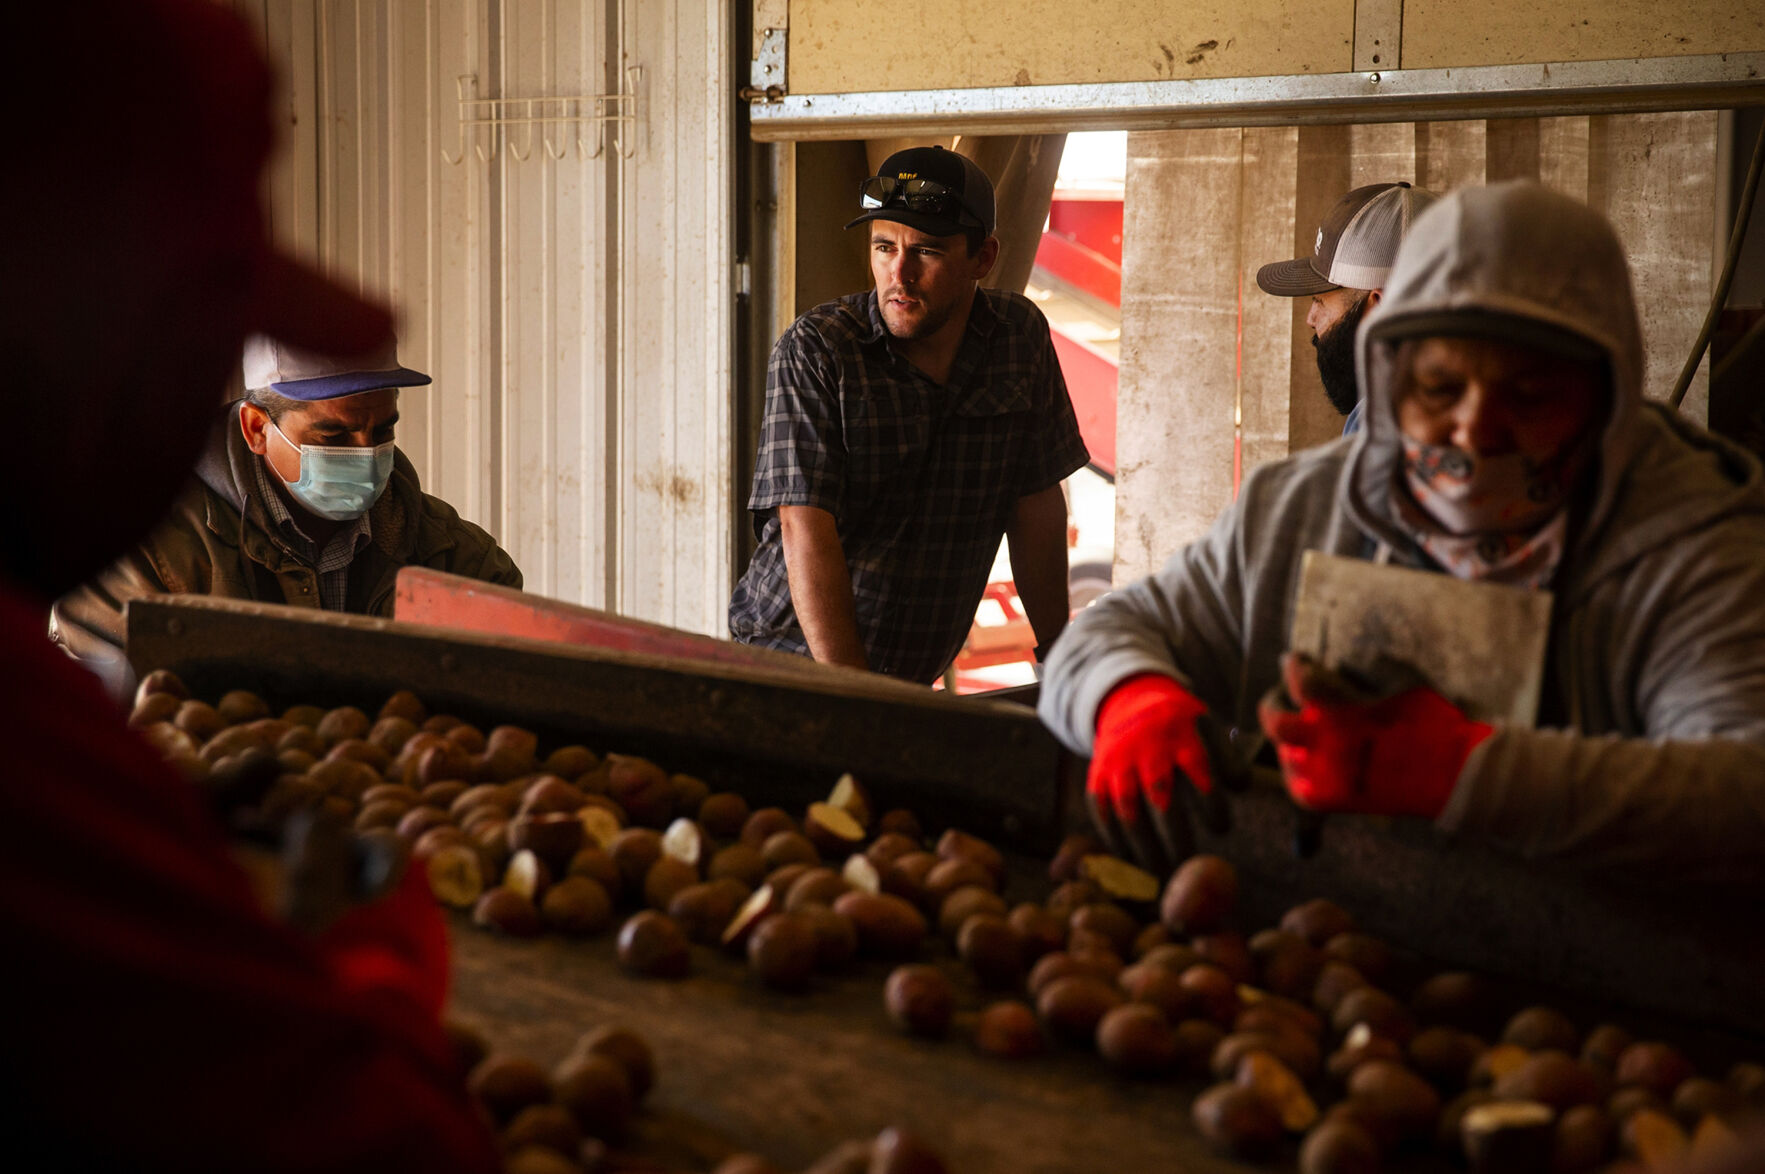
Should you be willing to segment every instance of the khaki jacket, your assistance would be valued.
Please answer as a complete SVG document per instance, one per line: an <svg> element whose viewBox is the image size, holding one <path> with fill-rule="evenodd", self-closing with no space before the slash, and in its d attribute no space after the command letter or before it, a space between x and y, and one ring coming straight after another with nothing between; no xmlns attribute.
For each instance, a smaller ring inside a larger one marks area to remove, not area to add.
<svg viewBox="0 0 1765 1174"><path fill-rule="evenodd" d="M125 640L123 609L129 599L162 594L189 593L319 608L319 574L271 529L249 463L260 459L245 446L234 403L223 411L192 479L176 501L168 518L146 539L91 581L56 602L51 619L51 637L77 658L114 662ZM512 560L482 528L460 517L448 503L422 492L416 472L402 451L397 451L389 486L369 512L372 536L348 570L347 612L391 616L396 574L404 566L421 566L518 588L524 580Z"/></svg>

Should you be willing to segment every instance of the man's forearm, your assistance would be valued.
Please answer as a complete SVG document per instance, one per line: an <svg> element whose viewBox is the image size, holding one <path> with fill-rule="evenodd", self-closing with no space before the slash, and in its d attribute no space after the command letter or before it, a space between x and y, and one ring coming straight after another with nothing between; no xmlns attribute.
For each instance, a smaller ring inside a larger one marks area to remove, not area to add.
<svg viewBox="0 0 1765 1174"><path fill-rule="evenodd" d="M1010 558L1017 594L1031 623L1038 645L1046 649L1064 628L1069 614L1066 532L1067 509L1059 484L1017 500L1007 531Z"/></svg>
<svg viewBox="0 0 1765 1174"><path fill-rule="evenodd" d="M815 661L868 669L868 658L858 631L850 575L834 518L829 512L810 506L786 506L780 508L781 535L793 608Z"/></svg>

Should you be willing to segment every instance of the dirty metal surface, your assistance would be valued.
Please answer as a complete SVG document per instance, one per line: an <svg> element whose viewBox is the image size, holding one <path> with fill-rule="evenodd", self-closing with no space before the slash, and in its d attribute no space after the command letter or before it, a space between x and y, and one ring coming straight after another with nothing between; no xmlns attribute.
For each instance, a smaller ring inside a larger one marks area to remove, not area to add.
<svg viewBox="0 0 1765 1174"><path fill-rule="evenodd" d="M225 599L184 596L132 601L128 611L128 655L138 673L169 667L200 696L248 686L279 707L299 702L377 708L392 691L411 688L435 712L449 712L480 724L516 723L531 728L550 744L581 741L598 750L643 754L770 802L799 803L823 796L841 772L856 771L882 805L935 810L978 833L1043 846L1057 836L1059 776L1064 752L1026 706L947 695L870 674L807 674L755 665L729 665L440 629L373 618Z"/></svg>

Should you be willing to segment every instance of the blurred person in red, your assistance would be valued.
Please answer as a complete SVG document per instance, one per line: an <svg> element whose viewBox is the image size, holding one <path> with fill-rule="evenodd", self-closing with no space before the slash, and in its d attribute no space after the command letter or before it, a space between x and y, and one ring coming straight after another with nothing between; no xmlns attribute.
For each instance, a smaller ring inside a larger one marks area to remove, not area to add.
<svg viewBox="0 0 1765 1174"><path fill-rule="evenodd" d="M246 29L222 7L199 0L96 0L82 5L28 5L12 14L14 86L32 102L0 167L0 219L8 233L6 280L0 284L0 366L13 442L0 466L0 496L10 507L0 571L0 936L8 956L0 984L15 1020L0 1060L10 1159L32 1169L496 1171L499 1162L438 1019L446 978L445 931L416 874L392 898L351 910L320 935L306 935L266 914L199 794L134 735L96 680L47 641L49 603L137 541L165 512L189 473L248 331L262 330L299 345L354 353L382 343L390 318L272 249L256 187L271 144L266 68Z"/></svg>

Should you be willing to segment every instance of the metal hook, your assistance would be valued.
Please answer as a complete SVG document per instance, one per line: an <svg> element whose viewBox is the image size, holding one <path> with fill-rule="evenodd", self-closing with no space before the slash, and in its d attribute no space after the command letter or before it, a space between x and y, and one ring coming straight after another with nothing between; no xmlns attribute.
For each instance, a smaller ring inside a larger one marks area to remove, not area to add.
<svg viewBox="0 0 1765 1174"><path fill-rule="evenodd" d="M445 162L455 165L460 164L465 159L464 136L466 122L465 105L468 100L466 91L469 87L475 89L476 79L474 74L456 76L456 96L460 107L456 127L456 153L450 156L444 148L441 153Z"/></svg>
<svg viewBox="0 0 1765 1174"><path fill-rule="evenodd" d="M554 160L561 160L568 152L569 148L567 143L555 152L552 147L548 131L542 135L542 145L547 156Z"/></svg>
<svg viewBox="0 0 1765 1174"><path fill-rule="evenodd" d="M505 135L505 142L508 147L510 155L518 161L525 162L532 156L532 136L533 126L532 99L526 101L527 116L523 124L525 135L526 152L523 154L515 149L513 135Z"/></svg>

